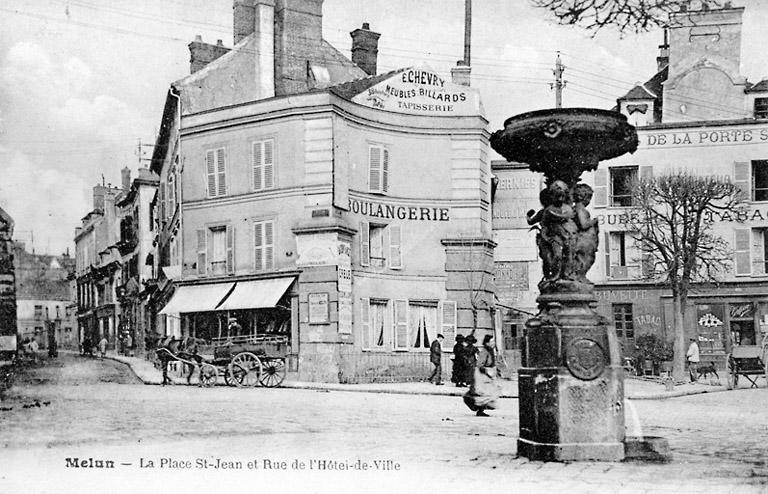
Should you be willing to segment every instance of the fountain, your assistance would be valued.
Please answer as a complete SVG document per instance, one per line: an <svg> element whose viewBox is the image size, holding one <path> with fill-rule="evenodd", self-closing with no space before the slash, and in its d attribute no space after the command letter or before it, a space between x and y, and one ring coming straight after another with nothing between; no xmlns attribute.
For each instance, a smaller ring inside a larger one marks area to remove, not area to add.
<svg viewBox="0 0 768 494"><path fill-rule="evenodd" d="M619 112L582 108L537 111L518 115L505 121L505 128L493 133L490 146L509 161L527 163L531 171L544 173L547 187L540 194L541 210L528 212L528 223L538 227L537 242L544 275L539 285L538 314L526 323L523 351L523 366L519 371L519 406L520 424L518 454L533 460L554 461L598 460L617 461L625 459L624 382L618 343L605 318L597 313L593 284L585 276L594 262L598 244L598 225L586 209L592 196L592 188L579 182L582 172L596 170L600 161L635 152L639 141L635 130Z"/></svg>

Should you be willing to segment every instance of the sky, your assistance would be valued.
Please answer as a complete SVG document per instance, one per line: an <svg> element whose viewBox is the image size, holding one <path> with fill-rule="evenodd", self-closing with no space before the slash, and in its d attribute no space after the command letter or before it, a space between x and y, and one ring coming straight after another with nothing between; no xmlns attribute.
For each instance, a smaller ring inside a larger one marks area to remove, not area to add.
<svg viewBox="0 0 768 494"><path fill-rule="evenodd" d="M135 178L140 163L139 142L146 158L157 133L168 85L190 73L188 44L198 33L207 42L232 46L232 0L5 0L0 3L0 204L16 221L16 239L23 240L38 253L74 253L74 230L92 207L92 187L101 182L119 184L121 168L129 166ZM662 32L621 35L611 27L595 35L575 26L559 26L546 11L532 7L528 0L474 0L472 15L472 85L479 89L491 131L501 128L505 119L518 113L555 106L550 86L556 53L560 50L565 69L564 106L612 107L617 97L654 75ZM449 77L451 67L463 57L464 0L324 0L323 27L324 38L348 57L351 44L349 32L368 22L372 30L380 33L378 72L404 67L426 65ZM742 41L742 74L755 83L768 75L767 35L760 27L768 24L768 1L736 0L733 4L746 7Z"/></svg>

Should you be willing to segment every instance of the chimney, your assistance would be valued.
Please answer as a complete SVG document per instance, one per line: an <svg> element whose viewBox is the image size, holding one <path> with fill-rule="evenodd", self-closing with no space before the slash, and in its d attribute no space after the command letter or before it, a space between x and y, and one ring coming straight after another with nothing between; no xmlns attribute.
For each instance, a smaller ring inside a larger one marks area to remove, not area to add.
<svg viewBox="0 0 768 494"><path fill-rule="evenodd" d="M375 75L377 72L378 41L381 35L370 30L369 23L362 23L362 27L351 32L352 42L351 57L353 62L365 72L369 75Z"/></svg>
<svg viewBox="0 0 768 494"><path fill-rule="evenodd" d="M205 67L208 64L230 51L230 49L223 46L222 40L218 39L216 45L209 44L202 41L202 37L198 34L193 42L188 45L190 53L190 73L194 73Z"/></svg>
<svg viewBox="0 0 768 494"><path fill-rule="evenodd" d="M141 180L150 181L154 180L158 180L158 177L148 168L141 167L143 168L139 168L139 174L138 178Z"/></svg>
<svg viewBox="0 0 768 494"><path fill-rule="evenodd" d="M663 68L669 64L669 49L668 36L668 32L665 28L664 33L664 40L663 44L659 45L659 56L656 58L657 62L657 72L661 71Z"/></svg>
<svg viewBox="0 0 768 494"><path fill-rule="evenodd" d="M322 45L322 10L323 0L275 0L274 17L274 65L275 95L281 95L301 93L309 90L307 67L307 62L316 59L318 47Z"/></svg>
<svg viewBox="0 0 768 494"><path fill-rule="evenodd" d="M93 187L93 210L102 210L103 212L104 206L104 200L106 189L105 185L97 185Z"/></svg>
<svg viewBox="0 0 768 494"><path fill-rule="evenodd" d="M131 171L126 165L121 171L122 187L123 191L127 192L130 188L131 182Z"/></svg>
<svg viewBox="0 0 768 494"><path fill-rule="evenodd" d="M254 0L234 0L233 7L233 31L234 37L233 41L236 46L243 38L248 36L254 32L256 23L256 9Z"/></svg>
<svg viewBox="0 0 768 494"><path fill-rule="evenodd" d="M456 66L451 69L452 82L457 85L470 86L470 81L471 67L467 65L464 60L458 61Z"/></svg>

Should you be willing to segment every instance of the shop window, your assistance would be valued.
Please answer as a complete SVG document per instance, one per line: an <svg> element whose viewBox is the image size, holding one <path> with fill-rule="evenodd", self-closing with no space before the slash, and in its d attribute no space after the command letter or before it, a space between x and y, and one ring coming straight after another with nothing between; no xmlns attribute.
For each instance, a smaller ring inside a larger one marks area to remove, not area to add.
<svg viewBox="0 0 768 494"><path fill-rule="evenodd" d="M260 221L254 223L254 270L258 271L274 269L274 221Z"/></svg>
<svg viewBox="0 0 768 494"><path fill-rule="evenodd" d="M754 118L759 119L764 119L768 118L768 98L762 97L764 98L755 98L754 103Z"/></svg>
<svg viewBox="0 0 768 494"><path fill-rule="evenodd" d="M736 303L729 304L729 313L731 340L734 345L756 345L754 317L754 305L750 302Z"/></svg>
<svg viewBox="0 0 768 494"><path fill-rule="evenodd" d="M622 338L634 338L634 326L632 304L613 304L614 325L616 330L617 337Z"/></svg>
<svg viewBox="0 0 768 494"><path fill-rule="evenodd" d="M752 160L752 180L753 186L752 199L755 201L768 201L768 160Z"/></svg>
<svg viewBox="0 0 768 494"><path fill-rule="evenodd" d="M379 145L370 145L369 148L369 192L380 193L388 193L389 155L389 151L386 147Z"/></svg>
<svg viewBox="0 0 768 494"><path fill-rule="evenodd" d="M385 318L387 309L388 301L384 300L363 298L361 301L361 329L362 349L369 350L384 349L385 345Z"/></svg>
<svg viewBox="0 0 768 494"><path fill-rule="evenodd" d="M197 274L202 275L211 274L216 275L234 272L234 255L233 251L234 239L234 229L229 225L220 225L197 230Z"/></svg>
<svg viewBox="0 0 768 494"><path fill-rule="evenodd" d="M627 207L632 205L632 187L638 176L638 167L634 166L632 167L618 167L610 168L611 204L611 206L618 207Z"/></svg>
<svg viewBox="0 0 768 494"><path fill-rule="evenodd" d="M275 184L274 175L274 139L265 140L254 142L252 148L252 161L253 191L259 191L274 188Z"/></svg>
<svg viewBox="0 0 768 494"><path fill-rule="evenodd" d="M207 150L206 155L205 162L207 178L207 192L209 198L224 196L226 193L226 157L224 148L217 148L219 149Z"/></svg>
<svg viewBox="0 0 768 494"><path fill-rule="evenodd" d="M394 224L388 225L379 224L362 221L360 229L360 262L361 266L386 267L393 269L402 269L402 264L401 244L402 240L402 226Z"/></svg>

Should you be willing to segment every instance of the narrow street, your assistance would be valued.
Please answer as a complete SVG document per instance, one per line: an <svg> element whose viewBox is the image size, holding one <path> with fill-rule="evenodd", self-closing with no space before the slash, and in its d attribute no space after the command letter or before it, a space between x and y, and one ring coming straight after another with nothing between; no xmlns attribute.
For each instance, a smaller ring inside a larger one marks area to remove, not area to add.
<svg viewBox="0 0 768 494"><path fill-rule="evenodd" d="M281 482L291 492L301 486L314 486L303 492L392 492L395 485L407 492L430 485L444 486L450 491L453 482L470 478L478 485L508 485L517 492L602 492L610 489L619 492L764 492L768 485L768 424L758 419L768 407L768 394L764 388L660 400L629 401L627 412L628 429L668 438L675 457L671 464L616 463L545 464L516 458L517 400L503 400L491 418L476 418L457 397L426 396L278 389L253 389L144 386L124 366L113 361L64 356L19 376L0 412L3 474L0 478L1 492L74 492L84 485L108 485L117 492L136 492L144 483L159 477L181 486L201 483L217 491L228 485ZM307 469L293 472L292 461L333 460L343 463L393 461L391 470L348 471ZM111 470L66 467L66 458L111 459L118 466ZM12 472L29 470L30 464L46 467L47 475L36 479L20 478ZM224 475L220 468L196 468L197 460L215 464L241 466L242 470ZM264 470L264 466L280 467L286 461L286 470ZM184 462L189 461L190 468L167 468ZM248 462L257 460L259 469L248 469ZM138 467L152 460L155 469ZM158 469L164 457L167 465Z"/></svg>

